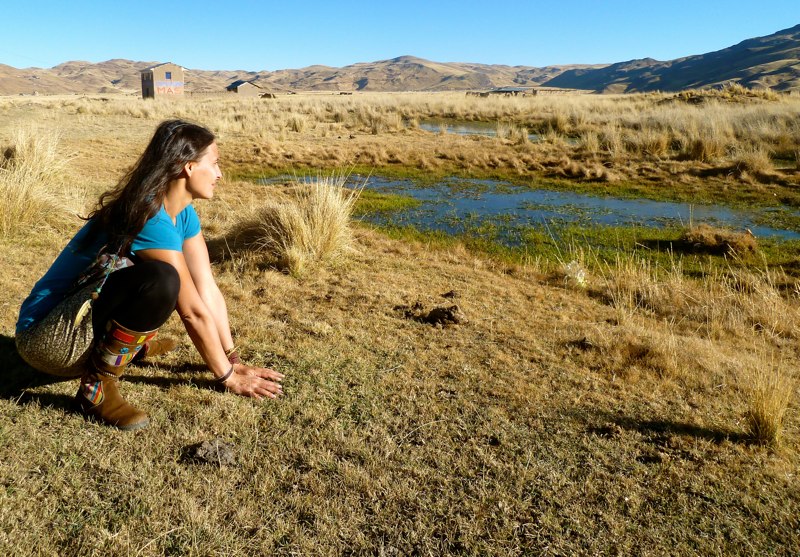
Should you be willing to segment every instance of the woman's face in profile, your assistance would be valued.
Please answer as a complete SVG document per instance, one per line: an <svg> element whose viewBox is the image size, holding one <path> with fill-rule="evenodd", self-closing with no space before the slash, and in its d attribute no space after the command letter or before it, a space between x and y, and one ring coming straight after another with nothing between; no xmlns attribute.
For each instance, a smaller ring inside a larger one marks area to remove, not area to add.
<svg viewBox="0 0 800 557"><path fill-rule="evenodd" d="M219 167L219 151L216 142L213 142L203 153L200 160L188 163L186 167L187 179L187 189L191 194L193 199L211 199L218 181L222 178L222 173Z"/></svg>

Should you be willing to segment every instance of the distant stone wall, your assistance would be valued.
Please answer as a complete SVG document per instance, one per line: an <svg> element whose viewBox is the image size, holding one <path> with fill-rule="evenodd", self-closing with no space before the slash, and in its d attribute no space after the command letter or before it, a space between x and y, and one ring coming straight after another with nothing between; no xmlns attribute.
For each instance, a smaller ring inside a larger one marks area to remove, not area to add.
<svg viewBox="0 0 800 557"><path fill-rule="evenodd" d="M547 96L558 95L565 95L588 94L593 92L586 90L559 88L548 88L533 88L522 90L503 90L477 91L468 91L465 95L470 96L485 98L492 96L515 97L529 97L543 95Z"/></svg>
<svg viewBox="0 0 800 557"><path fill-rule="evenodd" d="M191 97L203 98L210 97L219 97L226 96L228 92L224 91L185 91L184 95Z"/></svg>
<svg viewBox="0 0 800 557"><path fill-rule="evenodd" d="M533 90L535 95L565 95L586 94L590 94L594 92L590 90L575 89L557 88L537 88Z"/></svg>

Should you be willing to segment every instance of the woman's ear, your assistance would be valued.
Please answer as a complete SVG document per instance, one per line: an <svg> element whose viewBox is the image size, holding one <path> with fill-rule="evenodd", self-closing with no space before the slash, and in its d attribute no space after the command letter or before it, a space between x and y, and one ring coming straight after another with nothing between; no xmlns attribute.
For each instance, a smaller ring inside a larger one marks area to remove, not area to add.
<svg viewBox="0 0 800 557"><path fill-rule="evenodd" d="M188 178L190 177L193 171L195 165L195 161L190 161L184 165L184 169L183 169L186 176Z"/></svg>

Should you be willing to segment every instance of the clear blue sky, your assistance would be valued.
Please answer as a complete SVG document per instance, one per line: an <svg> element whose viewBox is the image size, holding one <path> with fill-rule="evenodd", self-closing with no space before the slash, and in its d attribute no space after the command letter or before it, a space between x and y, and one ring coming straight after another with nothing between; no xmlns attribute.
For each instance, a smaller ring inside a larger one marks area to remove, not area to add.
<svg viewBox="0 0 800 557"><path fill-rule="evenodd" d="M103 61L114 58L159 62L172 61L190 69L271 71L320 64L338 67L358 62L381 60L407 54L442 62L470 62L537 66L578 63L609 63L647 57L663 60L718 50L753 37L767 35L800 23L800 0L686 0L664 1L632 0L460 0L282 1L232 0L228 1L124 0L7 0L0 10L0 63L18 67L50 67L69 60Z"/></svg>

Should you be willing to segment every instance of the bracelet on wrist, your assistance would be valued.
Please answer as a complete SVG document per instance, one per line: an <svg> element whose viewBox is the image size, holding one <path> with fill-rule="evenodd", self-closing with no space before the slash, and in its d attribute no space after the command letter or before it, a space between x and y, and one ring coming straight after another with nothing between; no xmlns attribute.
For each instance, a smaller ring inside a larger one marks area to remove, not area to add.
<svg viewBox="0 0 800 557"><path fill-rule="evenodd" d="M222 376L214 380L214 383L217 384L221 385L222 384L230 378L234 371L234 365L232 362L230 369Z"/></svg>
<svg viewBox="0 0 800 557"><path fill-rule="evenodd" d="M236 346L233 347L225 351L225 354L231 364L241 364L242 362Z"/></svg>

